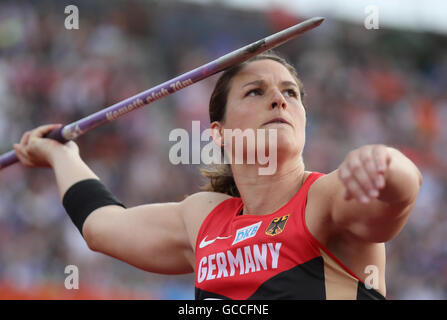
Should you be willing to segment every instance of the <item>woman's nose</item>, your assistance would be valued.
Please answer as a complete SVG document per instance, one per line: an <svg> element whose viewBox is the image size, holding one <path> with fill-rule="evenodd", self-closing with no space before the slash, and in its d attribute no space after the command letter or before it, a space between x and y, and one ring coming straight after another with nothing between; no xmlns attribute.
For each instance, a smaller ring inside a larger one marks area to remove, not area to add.
<svg viewBox="0 0 447 320"><path fill-rule="evenodd" d="M273 99L271 103L271 108L273 109L280 106L281 107L285 109L286 109L287 105L287 103L282 94L278 92L275 92Z"/></svg>

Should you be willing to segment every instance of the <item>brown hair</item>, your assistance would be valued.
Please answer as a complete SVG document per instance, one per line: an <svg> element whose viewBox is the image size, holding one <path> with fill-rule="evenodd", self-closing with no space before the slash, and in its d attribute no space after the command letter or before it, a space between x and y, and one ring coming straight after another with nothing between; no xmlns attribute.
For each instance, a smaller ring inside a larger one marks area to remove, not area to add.
<svg viewBox="0 0 447 320"><path fill-rule="evenodd" d="M280 63L287 68L290 73L294 78L299 88L301 99L304 97L304 89L302 83L298 77L296 69L292 66L283 58L274 52L270 50L254 57L242 63L227 69L219 78L211 95L209 106L209 111L210 123L217 121L224 121L225 117L228 94L230 90L230 84L232 79L248 64L255 61L269 59ZM209 183L201 187L201 190L208 191L218 192L227 194L233 197L240 197L239 191L235 183L230 164L218 164L208 168L204 168L200 169L202 176L209 179Z"/></svg>

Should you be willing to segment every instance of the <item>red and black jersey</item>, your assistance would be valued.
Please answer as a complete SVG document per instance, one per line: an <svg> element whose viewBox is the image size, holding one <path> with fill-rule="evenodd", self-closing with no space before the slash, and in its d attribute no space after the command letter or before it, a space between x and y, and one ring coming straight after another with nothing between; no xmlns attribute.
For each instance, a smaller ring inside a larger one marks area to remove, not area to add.
<svg viewBox="0 0 447 320"><path fill-rule="evenodd" d="M367 289L362 281L340 261L311 234L305 223L305 208L308 191L313 182L324 174L313 172L307 178L303 185L287 204L272 214L264 215L240 215L243 205L241 198L235 197L225 200L213 209L202 224L197 237L196 254L195 295L196 299L318 299L385 299L381 294L373 289Z"/></svg>

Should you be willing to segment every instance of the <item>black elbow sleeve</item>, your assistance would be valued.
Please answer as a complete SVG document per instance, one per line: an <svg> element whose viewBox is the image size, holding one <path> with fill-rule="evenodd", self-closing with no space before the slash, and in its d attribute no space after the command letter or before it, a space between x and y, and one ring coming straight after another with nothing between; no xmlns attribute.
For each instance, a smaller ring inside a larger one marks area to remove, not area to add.
<svg viewBox="0 0 447 320"><path fill-rule="evenodd" d="M106 187L102 182L96 179L86 179L73 184L66 192L63 197L62 203L69 216L82 235L82 231L83 225L90 213L99 208L109 205L117 205L125 207Z"/></svg>

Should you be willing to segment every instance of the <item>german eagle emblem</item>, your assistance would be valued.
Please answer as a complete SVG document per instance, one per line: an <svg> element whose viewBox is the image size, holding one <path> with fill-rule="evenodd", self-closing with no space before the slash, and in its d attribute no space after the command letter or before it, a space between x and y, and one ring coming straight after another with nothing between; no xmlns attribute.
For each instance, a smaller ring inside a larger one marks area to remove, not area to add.
<svg viewBox="0 0 447 320"><path fill-rule="evenodd" d="M278 217L274 218L268 226L265 232L266 235L274 236L280 233L284 230L286 223L289 217L289 215L284 215L286 216Z"/></svg>

